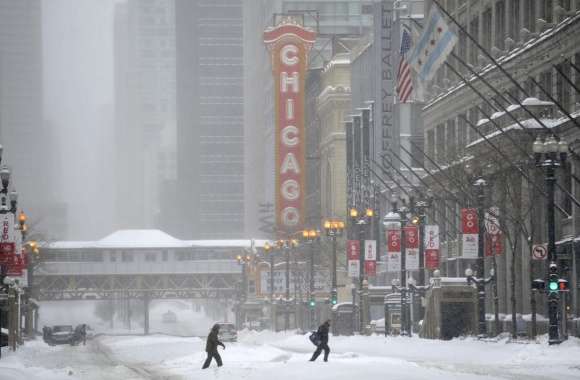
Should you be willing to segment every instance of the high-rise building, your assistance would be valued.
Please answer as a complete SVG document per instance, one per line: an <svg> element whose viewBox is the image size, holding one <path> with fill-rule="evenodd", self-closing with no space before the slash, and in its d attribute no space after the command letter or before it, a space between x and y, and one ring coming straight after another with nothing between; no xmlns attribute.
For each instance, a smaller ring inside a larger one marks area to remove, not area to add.
<svg viewBox="0 0 580 380"><path fill-rule="evenodd" d="M168 221L174 220L175 202L167 204L166 199L175 199L176 168L175 113L175 31L174 0L154 0L144 1L131 0L115 5L115 61L116 133L116 213L117 228L142 228L163 227L169 232L175 232Z"/></svg>
<svg viewBox="0 0 580 380"><path fill-rule="evenodd" d="M0 143L5 148L1 163L8 165L12 171L11 184L20 194L19 204L30 217L30 221L33 225L33 233L42 233L45 238L63 237L66 227L64 223L65 208L55 202L54 189L51 185L51 175L55 175L58 169L53 158L55 154L48 123L44 123L43 112L42 38L42 5L40 0L27 0L25 1L0 1Z"/></svg>
<svg viewBox="0 0 580 380"><path fill-rule="evenodd" d="M191 238L240 238L244 232L244 133L243 74L243 12L241 0L228 0L202 1L176 0L175 9L177 59L176 64L177 92L177 153L179 205L181 213L179 217L180 230L175 232L175 236Z"/></svg>

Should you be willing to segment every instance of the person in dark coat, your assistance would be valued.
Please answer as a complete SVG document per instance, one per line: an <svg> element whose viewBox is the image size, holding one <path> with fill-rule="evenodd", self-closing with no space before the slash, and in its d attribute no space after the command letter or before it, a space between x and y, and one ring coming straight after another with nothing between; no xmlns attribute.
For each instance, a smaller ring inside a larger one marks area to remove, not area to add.
<svg viewBox="0 0 580 380"><path fill-rule="evenodd" d="M326 320L323 324L319 326L318 331L317 329L318 338L320 342L317 346L317 348L311 357L310 361L315 361L324 349L324 361L327 362L330 351L328 344L329 335L330 320Z"/></svg>
<svg viewBox="0 0 580 380"><path fill-rule="evenodd" d="M215 324L212 328L207 338L206 345L206 349L207 357L203 365L202 369L205 369L209 367L213 357L216 360L218 367L222 367L222 361L217 348L221 345L225 351L225 345L218 339L219 329L220 328L219 324Z"/></svg>
<svg viewBox="0 0 580 380"><path fill-rule="evenodd" d="M86 324L82 324L80 328L80 339L83 343L83 345L86 345L87 327L87 325Z"/></svg>

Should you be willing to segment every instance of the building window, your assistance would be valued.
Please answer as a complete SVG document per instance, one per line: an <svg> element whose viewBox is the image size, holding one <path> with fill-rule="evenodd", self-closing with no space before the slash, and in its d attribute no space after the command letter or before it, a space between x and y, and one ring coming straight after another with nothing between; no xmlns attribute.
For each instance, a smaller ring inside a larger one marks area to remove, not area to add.
<svg viewBox="0 0 580 380"><path fill-rule="evenodd" d="M146 252L145 255L145 261L148 262L155 262L156 260L156 253L152 252Z"/></svg>
<svg viewBox="0 0 580 380"><path fill-rule="evenodd" d="M122 252L122 262L133 262L133 258L134 258L132 253L128 252Z"/></svg>
<svg viewBox="0 0 580 380"><path fill-rule="evenodd" d="M466 33L459 33L458 46L458 55L463 62L467 62L467 38L465 34ZM466 70L465 66L463 64L459 66L461 72L465 72Z"/></svg>
<svg viewBox="0 0 580 380"><path fill-rule="evenodd" d="M496 9L495 20L495 27L496 31L495 38L495 46L499 49L504 49L504 44L506 36L505 35L505 2L503 1L498 1L495 5Z"/></svg>
<svg viewBox="0 0 580 380"><path fill-rule="evenodd" d="M518 41L519 39L520 23L520 1L518 0L512 0L511 5L511 19L510 17L511 32L510 34L514 41Z"/></svg>
<svg viewBox="0 0 580 380"><path fill-rule="evenodd" d="M116 252L110 252L109 257L110 257L110 261L112 262L116 262L117 261L117 257Z"/></svg>
<svg viewBox="0 0 580 380"><path fill-rule="evenodd" d="M469 33L477 40L479 40L478 36L479 36L478 32L479 28L479 21L477 17L471 21L469 29ZM469 63L470 63L475 66L477 65L477 61L478 49L476 45L472 43L471 45L470 52Z"/></svg>
<svg viewBox="0 0 580 380"><path fill-rule="evenodd" d="M469 114L469 120L471 124L469 128L470 133L469 134L469 141L470 143L474 141L479 138L479 135L475 132L474 128L472 128L476 126L479 119L479 112L478 108L474 107L470 109Z"/></svg>
<svg viewBox="0 0 580 380"><path fill-rule="evenodd" d="M447 241L447 226L448 222L447 217L447 202L444 198L440 202L440 220L439 224L441 229L440 234L440 240L443 241Z"/></svg>
<svg viewBox="0 0 580 380"><path fill-rule="evenodd" d="M544 0L543 2L544 6L543 11L544 20L548 23L552 23L553 21L553 0Z"/></svg>
<svg viewBox="0 0 580 380"><path fill-rule="evenodd" d="M482 44L488 52L491 48L492 26L492 12L490 7L483 12L482 17L482 28L483 26L482 35Z"/></svg>
<svg viewBox="0 0 580 380"><path fill-rule="evenodd" d="M552 74L551 69L540 74L540 79L539 83L542 88L551 95L552 95ZM539 90L537 91L539 91L538 95L541 100L549 100L547 96L545 95L543 91Z"/></svg>
<svg viewBox="0 0 580 380"><path fill-rule="evenodd" d="M536 0L526 0L525 8L525 13L524 22L525 28L529 30L531 32L535 32L536 12Z"/></svg>
<svg viewBox="0 0 580 380"><path fill-rule="evenodd" d="M436 151L437 159L436 159L438 163L444 163L446 159L446 150L445 131L445 127L444 125L440 125L436 127Z"/></svg>
<svg viewBox="0 0 580 380"><path fill-rule="evenodd" d="M427 131L427 154L429 158L434 159L435 157L435 134L433 129Z"/></svg>
<svg viewBox="0 0 580 380"><path fill-rule="evenodd" d="M447 123L447 137L446 141L448 148L448 161L453 161L456 157L457 152L456 129L456 124L454 119L450 119Z"/></svg>
<svg viewBox="0 0 580 380"><path fill-rule="evenodd" d="M162 254L162 261L168 261L168 253L167 251L163 251Z"/></svg>
<svg viewBox="0 0 580 380"><path fill-rule="evenodd" d="M571 86L568 84L560 73L556 72L556 97L561 106L569 112L571 111ZM562 72L567 78L570 78L570 74L571 68L569 63L565 62L557 65L558 70Z"/></svg>
<svg viewBox="0 0 580 380"><path fill-rule="evenodd" d="M459 116L458 121L458 140L457 144L458 148L457 150L459 155L463 156L464 151L467 144L468 138L468 136L467 125L464 119L465 115L463 114Z"/></svg>

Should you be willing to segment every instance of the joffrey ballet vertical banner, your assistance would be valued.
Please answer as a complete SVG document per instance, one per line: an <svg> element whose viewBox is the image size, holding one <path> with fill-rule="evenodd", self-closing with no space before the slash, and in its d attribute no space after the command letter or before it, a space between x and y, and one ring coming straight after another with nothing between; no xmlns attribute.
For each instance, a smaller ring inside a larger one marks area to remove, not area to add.
<svg viewBox="0 0 580 380"><path fill-rule="evenodd" d="M308 53L315 41L315 32L298 24L294 18L286 17L275 27L267 29L264 33L264 41L271 54L274 82L276 113L275 147L276 163L276 220L279 233L289 233L302 229L304 220L305 202L305 127L304 112L305 78L308 62Z"/></svg>

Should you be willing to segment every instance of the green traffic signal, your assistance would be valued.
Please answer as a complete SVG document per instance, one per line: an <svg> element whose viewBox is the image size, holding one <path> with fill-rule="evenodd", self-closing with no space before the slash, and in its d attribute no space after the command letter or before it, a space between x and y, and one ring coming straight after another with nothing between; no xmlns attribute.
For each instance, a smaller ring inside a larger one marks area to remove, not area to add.
<svg viewBox="0 0 580 380"><path fill-rule="evenodd" d="M552 291L558 291L558 283L554 281L550 281L549 284L549 290Z"/></svg>
<svg viewBox="0 0 580 380"><path fill-rule="evenodd" d="M309 304L311 307L315 307L316 305L316 304L315 300L310 300Z"/></svg>
<svg viewBox="0 0 580 380"><path fill-rule="evenodd" d="M338 304L337 303L337 299L336 298L332 298L331 303L334 305Z"/></svg>

